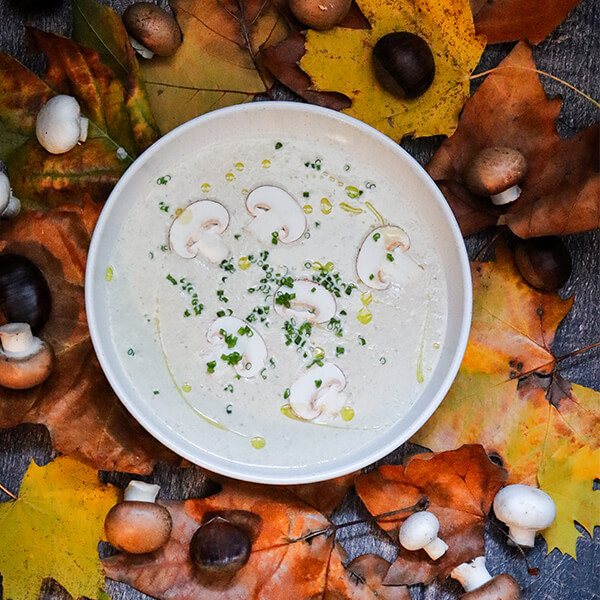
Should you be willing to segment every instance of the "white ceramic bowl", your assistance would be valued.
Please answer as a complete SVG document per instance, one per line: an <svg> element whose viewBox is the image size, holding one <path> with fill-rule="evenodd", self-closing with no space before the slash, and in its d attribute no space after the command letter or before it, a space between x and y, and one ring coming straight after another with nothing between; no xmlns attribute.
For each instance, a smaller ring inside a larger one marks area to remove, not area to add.
<svg viewBox="0 0 600 600"><path fill-rule="evenodd" d="M461 234L451 211L437 187L418 163L397 144L370 126L340 113L305 104L280 102L261 102L241 105L212 112L186 123L163 137L134 162L115 187L102 212L94 233L88 258L85 287L87 315L92 340L100 363L115 392L134 417L154 436L181 456L212 471L243 480L276 484L293 484L324 480L354 471L383 457L411 437L427 420L441 402L456 375L466 347L472 311L472 290L469 264ZM354 160L368 163L376 159L379 170L396 181L406 194L418 203L419 215L430 229L437 244L447 281L448 303L447 329L439 360L423 391L404 417L369 443L343 455L329 456L317 464L289 467L249 464L229 459L205 442L206 433L196 436L193 427L194 418L182 406L164 407L150 404L141 396L126 374L112 339L105 277L121 224L139 195L149 191L149 183L156 180L156 173L166 172L168 166L182 160L196 145L204 146L212 140L234 139L241 133L245 135L276 139L295 138L314 140L315 148L322 141L351 147Z"/></svg>

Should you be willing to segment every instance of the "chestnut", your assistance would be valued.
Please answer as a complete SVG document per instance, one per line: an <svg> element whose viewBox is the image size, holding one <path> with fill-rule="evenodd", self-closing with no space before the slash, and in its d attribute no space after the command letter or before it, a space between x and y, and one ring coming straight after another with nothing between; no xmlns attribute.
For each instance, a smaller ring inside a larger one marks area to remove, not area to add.
<svg viewBox="0 0 600 600"><path fill-rule="evenodd" d="M568 250L560 238L556 236L545 236L518 241L515 250L515 258L518 269L525 280L534 287L543 291L550 291L559 290L567 281L572 271L572 260Z"/></svg>
<svg viewBox="0 0 600 600"><path fill-rule="evenodd" d="M432 83L435 75L435 64L433 55L427 43L419 36L409 32L403 31L389 33L378 40L373 50L375 73L382 86L390 92L398 96L413 99L418 97L425 93Z"/></svg>
<svg viewBox="0 0 600 600"><path fill-rule="evenodd" d="M20 255L7 253L0 255L0 310L8 322L15 323L28 323L35 334L44 326L48 319L51 311L51 294L47 281L38 267L29 259Z"/></svg>

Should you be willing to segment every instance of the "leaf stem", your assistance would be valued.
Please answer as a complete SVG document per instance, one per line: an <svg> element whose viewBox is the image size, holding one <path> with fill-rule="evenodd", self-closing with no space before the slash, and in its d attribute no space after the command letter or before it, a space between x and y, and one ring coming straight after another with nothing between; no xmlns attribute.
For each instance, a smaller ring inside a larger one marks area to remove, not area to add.
<svg viewBox="0 0 600 600"><path fill-rule="evenodd" d="M16 496L5 487L1 484L0 485L0 490L1 490L6 494L12 498L13 500L17 500L18 499L17 496Z"/></svg>
<svg viewBox="0 0 600 600"><path fill-rule="evenodd" d="M600 103L584 92L565 81L549 73L537 69L515 65L513 66L499 66L480 73L474 74L470 76L471 80L485 76L499 70L514 69L519 69L536 73L539 75L543 75L560 83L582 96L598 108L600 109Z"/></svg>

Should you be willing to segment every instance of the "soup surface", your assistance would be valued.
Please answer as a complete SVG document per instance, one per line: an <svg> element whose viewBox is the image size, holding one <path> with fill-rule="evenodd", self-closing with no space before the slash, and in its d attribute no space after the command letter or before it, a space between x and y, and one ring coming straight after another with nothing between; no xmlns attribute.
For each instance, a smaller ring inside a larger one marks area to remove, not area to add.
<svg viewBox="0 0 600 600"><path fill-rule="evenodd" d="M373 167L356 164L349 149L328 145L318 148L302 140L251 138L199 148L183 163L165 165L162 172L150 173L152 193L140 195L123 224L106 274L112 335L129 379L149 407L172 408L171 428L185 435L188 420L203 434L193 442L213 454L239 463L287 467L318 464L360 448L400 419L420 395L437 362L445 334L447 317L447 290L435 240L417 213L418 204Z"/></svg>

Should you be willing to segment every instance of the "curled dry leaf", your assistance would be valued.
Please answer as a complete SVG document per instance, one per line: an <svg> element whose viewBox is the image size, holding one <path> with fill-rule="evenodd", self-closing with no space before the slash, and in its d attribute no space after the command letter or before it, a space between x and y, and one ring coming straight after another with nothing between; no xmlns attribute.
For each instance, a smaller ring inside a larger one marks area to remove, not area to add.
<svg viewBox="0 0 600 600"><path fill-rule="evenodd" d="M330 526L329 521L321 514L301 501L287 490L273 486L261 486L230 481L224 483L221 492L207 498L190 500L183 502L164 502L173 519L172 534L165 547L151 554L140 556L121 554L104 559L103 564L106 576L128 584L145 593L162 600L167 598L194 599L284 598L316 599L326 597L339 599L372 600L379 597L377 582L367 585L351 575L343 566L344 554L331 535L316 536L309 541L289 542L306 534ZM246 511L255 515L260 521L258 536L254 539L249 560L240 570L222 580L212 577L209 581L197 572L189 556L189 543L192 536L206 517L227 511Z"/></svg>
<svg viewBox="0 0 600 600"><path fill-rule="evenodd" d="M476 232L490 225L498 214L497 225L505 224L521 238L572 233L594 229L600 226L599 124L590 127L567 139L561 139L555 128L561 105L560 99L548 99L536 73L530 47L520 42L466 103L456 132L442 144L426 168L434 180L443 182L442 190L456 215L464 235ZM528 171L523 182L521 196L501 214L488 199L472 196L464 186L465 170L475 155L484 148L493 146L509 147L519 150L527 159Z"/></svg>
<svg viewBox="0 0 600 600"><path fill-rule="evenodd" d="M543 40L562 22L567 15L581 0L553 0L549 2L545 0L496 0L492 2L480 1L471 1L477 33L485 35L489 44L526 39L535 44Z"/></svg>
<svg viewBox="0 0 600 600"><path fill-rule="evenodd" d="M600 393L564 380L556 370L556 361L550 350L558 325L571 308L573 300L562 300L555 292L541 292L529 286L522 278L515 264L513 253L501 246L497 250L497 260L487 263L473 262L474 309L471 332L465 355L456 380L439 408L412 440L434 450L438 450L470 443L481 443L487 451L497 453L509 470L511 483L539 484L544 489L544 480L539 474L548 471L548 462L561 446L566 446L569 455L588 445L592 451L600 447ZM558 512L557 523L566 518L569 526L553 530L553 543L563 551L574 552L573 536L577 533L572 523L573 518L585 523L589 516L586 499L578 493L577 485L562 489L571 507L567 517ZM592 477L581 482L591 490Z"/></svg>
<svg viewBox="0 0 600 600"><path fill-rule="evenodd" d="M341 93L352 99L352 104L345 112L366 122L396 140L408 135L423 136L452 133L455 129L460 111L469 94L469 76L479 60L485 45L484 38L476 36L468 0L461 0L450 3L441 3L434 0L420 0L410 3L390 2L386 0L357 0L358 6L371 25L370 29L350 29L339 27L323 32L308 30L306 37L306 52L299 65L311 78L315 90ZM435 64L435 77L431 86L422 96L411 100L403 100L385 90L378 81L372 63L372 51L378 39L393 31L407 31L423 38L433 53Z"/></svg>
<svg viewBox="0 0 600 600"><path fill-rule="evenodd" d="M287 26L273 3L260 0L173 0L171 4L183 34L183 44L172 57L156 57L142 64L142 71L149 92L152 109L162 134L182 123L211 110L252 100L255 94L269 91L274 80L262 64L262 46L276 43L287 35Z"/></svg>
<svg viewBox="0 0 600 600"><path fill-rule="evenodd" d="M435 577L445 578L453 568L462 563L484 554L484 544L483 535L486 519L495 495L508 477L506 470L491 462L481 445L467 445L456 450L431 454L422 454L411 457L405 466L384 465L373 471L360 476L356 482L357 493L371 514L379 514L414 504L424 495L431 501L427 510L435 514L440 523L439 537L449 545L448 551L439 559L433 562L423 550L412 552L400 546L398 557L385 577L385 584L408 585L431 582ZM409 514L378 521L381 527L390 533L393 540L397 541L399 527Z"/></svg>
<svg viewBox="0 0 600 600"><path fill-rule="evenodd" d="M49 284L53 303L50 319L39 335L53 346L56 356L55 369L49 378L38 387L21 391L2 388L0 395L0 428L10 427L22 423L44 424L48 428L54 447L61 452L75 457L98 469L148 473L156 462L164 459L177 464L179 459L142 429L125 409L112 390L103 374L92 347L86 320L83 289L86 259L92 230L100 210L88 197L80 208L73 206L44 213L30 211L3 225L0 252L10 252L26 256L39 267Z"/></svg>

